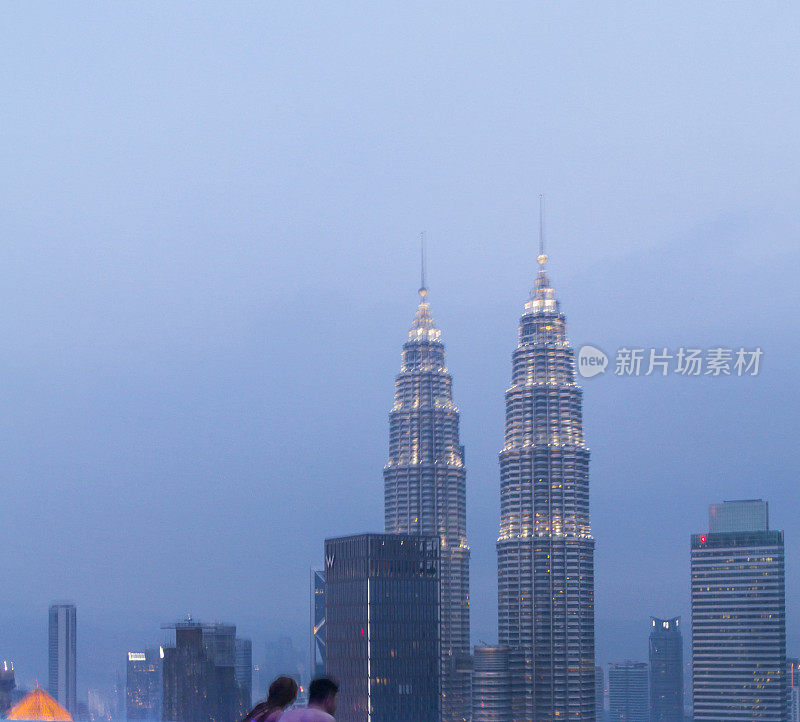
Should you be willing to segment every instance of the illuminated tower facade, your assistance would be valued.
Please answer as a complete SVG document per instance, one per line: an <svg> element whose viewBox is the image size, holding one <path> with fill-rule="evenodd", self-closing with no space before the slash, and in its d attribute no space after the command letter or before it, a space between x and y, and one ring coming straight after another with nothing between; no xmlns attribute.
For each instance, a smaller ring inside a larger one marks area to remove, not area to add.
<svg viewBox="0 0 800 722"><path fill-rule="evenodd" d="M515 722L568 720L595 721L595 704L593 539L591 535L589 511L589 451L584 440L582 418L582 389L577 385L574 355L566 337L565 321L546 271L547 258L540 247L538 276L520 320L518 346L512 357L512 383L506 393L506 420L505 443L500 456L501 478L501 520L498 544L498 641L511 649L513 715Z"/></svg>
<svg viewBox="0 0 800 722"><path fill-rule="evenodd" d="M396 378L394 405L390 413L390 434L389 457L384 473L385 509L385 528L387 533L403 533L439 536L441 543L441 621L440 628L442 719L446 722L461 722L468 718L470 709L470 675L468 663L470 646L469 593L469 549L466 536L466 502L464 452L459 440L459 412L452 400L451 377L446 368L444 347L430 312L423 273L418 309L402 351L401 371Z"/></svg>

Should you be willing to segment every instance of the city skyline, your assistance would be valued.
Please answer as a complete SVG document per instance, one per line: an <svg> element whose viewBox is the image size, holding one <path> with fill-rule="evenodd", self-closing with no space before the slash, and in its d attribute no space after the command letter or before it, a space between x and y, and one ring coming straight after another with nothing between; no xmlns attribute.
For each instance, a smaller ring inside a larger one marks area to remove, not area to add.
<svg viewBox="0 0 800 722"><path fill-rule="evenodd" d="M423 297L423 302L426 306L425 313L423 313L423 317L424 315L430 323L428 325L438 333L438 329L436 329L431 319L427 315L427 304ZM726 504L712 505L712 509L716 506L723 507L730 503L726 501ZM151 641L155 638L152 634L147 638ZM415 321L415 325L419 323L419 311L418 313L418 317ZM415 333L413 327L411 333ZM686 639L683 644L687 644ZM541 265L540 267L540 274L541 272ZM539 285L541 286L541 282Z"/></svg>
<svg viewBox="0 0 800 722"><path fill-rule="evenodd" d="M423 310L422 315L426 320L426 328L430 328L438 334L439 332L432 320L429 316L427 310L427 302L423 296L422 303L425 307ZM713 514L716 508L724 509L724 507L739 503L741 502L726 502L721 504L711 505L712 513ZM419 310L410 334L416 333L414 330L419 323L420 313ZM548 290L553 290L551 289L546 289L541 280L541 275L537 284L537 288ZM152 634L148 638L151 642L154 637ZM540 274L542 273L541 260L540 261ZM765 520L767 517L766 513L762 513ZM684 640L684 645L688 644L688 640ZM714 521L712 519L711 528L713 528ZM58 603L52 606L59 606ZM734 515L734 519L739 518Z"/></svg>
<svg viewBox="0 0 800 722"><path fill-rule="evenodd" d="M185 614L235 620L258 656L267 635L285 632L306 650L308 573L326 536L383 528L381 469L386 461L386 411L416 285L418 232L426 229L437 322L445 329L466 451L473 642L495 643L498 449L503 445L503 403L519 305L535 272L536 194L546 193L551 273L568 308L572 345L592 344L612 356L619 347L763 347L762 372L755 378L617 378L611 372L583 381L586 436L592 447L592 527L596 548L597 663L647 657L645 626L650 615L689 617L687 537L704 526L709 502L758 496L771 500L774 527L786 530L787 599L800 598L792 429L797 427L795 360L799 351L795 280L800 154L793 132L798 105L789 73L800 55L797 29L789 9L734 6L631 8L528 6L331 9L220 7L200 2L191 6L72 8L32 3L0 9L8 37L0 52L11 73L4 78L4 210L0 221L4 399L2 527L16 550L4 558L3 573L16 582L0 589L0 657L14 661L19 685L47 681L46 609L57 598L73 599L80 608L77 694L113 685L112 668L131 650L161 643L157 625ZM787 649L797 655L800 625L790 613Z"/></svg>

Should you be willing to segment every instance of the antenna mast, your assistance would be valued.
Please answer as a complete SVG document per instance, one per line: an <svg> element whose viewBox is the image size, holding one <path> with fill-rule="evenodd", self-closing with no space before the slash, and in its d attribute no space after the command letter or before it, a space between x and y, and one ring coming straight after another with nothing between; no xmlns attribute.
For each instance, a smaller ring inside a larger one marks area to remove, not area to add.
<svg viewBox="0 0 800 722"><path fill-rule="evenodd" d="M420 233L420 287L419 291L421 296L425 296L427 292L425 273L425 233L424 231Z"/></svg>
<svg viewBox="0 0 800 722"><path fill-rule="evenodd" d="M547 257L545 253L543 228L544 208L544 195L539 193L539 254L537 258L538 265L543 266L547 261Z"/></svg>

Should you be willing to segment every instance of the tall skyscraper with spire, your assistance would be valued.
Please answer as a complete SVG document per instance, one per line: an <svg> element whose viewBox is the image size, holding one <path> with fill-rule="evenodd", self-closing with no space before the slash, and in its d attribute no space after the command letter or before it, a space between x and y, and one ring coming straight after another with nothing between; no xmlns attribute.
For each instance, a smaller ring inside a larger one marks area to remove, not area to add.
<svg viewBox="0 0 800 722"><path fill-rule="evenodd" d="M520 320L518 346L512 356L512 383L507 391L505 443L500 455L501 479L501 519L498 543L498 643L511 648L513 716L515 722L574 720L589 722L595 720L594 606L593 550L589 513L589 452L584 439L582 417L582 389L577 385L574 355L566 336L565 319L547 275L540 220L539 273Z"/></svg>
<svg viewBox="0 0 800 722"><path fill-rule="evenodd" d="M396 376L394 404L390 413L389 458L384 470L385 532L436 535L441 539L441 616L440 631L442 714L443 722L461 722L469 717L470 706L470 674L464 661L468 659L470 643L469 592L469 551L466 534L466 500L464 450L459 441L459 412L453 402L451 377L445 365L445 354L440 331L436 326L430 312L425 281L423 255L422 274L417 311L403 349L400 373Z"/></svg>

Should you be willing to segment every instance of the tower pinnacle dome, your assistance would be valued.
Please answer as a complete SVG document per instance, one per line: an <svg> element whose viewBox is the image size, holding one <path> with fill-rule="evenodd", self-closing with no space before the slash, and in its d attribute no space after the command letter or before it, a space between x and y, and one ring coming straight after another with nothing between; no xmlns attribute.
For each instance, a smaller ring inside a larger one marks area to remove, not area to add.
<svg viewBox="0 0 800 722"><path fill-rule="evenodd" d="M408 334L408 341L440 342L441 332L436 326L430 311L430 306L426 299L427 293L427 289L420 289L420 299L415 316Z"/></svg>
<svg viewBox="0 0 800 722"><path fill-rule="evenodd" d="M545 264L549 258L544 254L540 254L537 259L539 266L537 276L534 285L531 289L529 299L525 304L524 314L535 313L559 313L559 305L555 295L555 291L549 279Z"/></svg>

